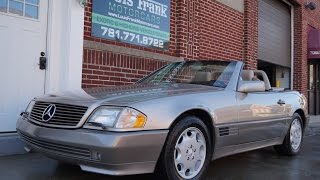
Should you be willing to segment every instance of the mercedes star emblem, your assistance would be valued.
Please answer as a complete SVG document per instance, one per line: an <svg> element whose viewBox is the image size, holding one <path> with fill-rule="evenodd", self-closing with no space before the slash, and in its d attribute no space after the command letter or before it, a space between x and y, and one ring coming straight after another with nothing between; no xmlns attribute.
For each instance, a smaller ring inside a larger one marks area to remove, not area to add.
<svg viewBox="0 0 320 180"><path fill-rule="evenodd" d="M50 104L44 111L42 115L42 120L47 122L48 121L52 119L54 115L56 110L56 106L54 104Z"/></svg>

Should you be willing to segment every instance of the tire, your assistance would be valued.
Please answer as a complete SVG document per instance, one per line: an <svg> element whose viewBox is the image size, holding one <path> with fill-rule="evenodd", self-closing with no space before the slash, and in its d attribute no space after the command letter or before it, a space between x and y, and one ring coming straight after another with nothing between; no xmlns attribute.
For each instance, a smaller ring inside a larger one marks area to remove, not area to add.
<svg viewBox="0 0 320 180"><path fill-rule="evenodd" d="M212 147L210 135L208 129L204 123L198 117L192 116L188 116L181 119L170 131L165 145L159 158L156 170L156 174L159 179L166 179L175 180L188 179L197 180L203 178L204 175L209 165L211 159L212 153Z"/></svg>
<svg viewBox="0 0 320 180"><path fill-rule="evenodd" d="M286 136L283 142L283 144L275 146L274 147L274 148L279 154L291 156L297 155L299 152L300 151L303 140L303 136L304 132L303 123L301 118L299 114L297 113L295 113L292 118L291 124Z"/></svg>

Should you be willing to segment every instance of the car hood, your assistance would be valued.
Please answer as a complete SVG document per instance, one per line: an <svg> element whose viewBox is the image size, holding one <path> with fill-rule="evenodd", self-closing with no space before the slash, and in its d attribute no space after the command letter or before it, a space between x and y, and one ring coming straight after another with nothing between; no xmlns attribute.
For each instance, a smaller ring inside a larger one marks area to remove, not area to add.
<svg viewBox="0 0 320 180"><path fill-rule="evenodd" d="M52 102L58 102L72 104L79 104L88 106L90 104L99 102L104 105L114 105L125 106L130 104L154 99L190 94L206 92L219 91L224 90L221 88L217 88L208 86L189 84L180 84L165 83L161 84L137 84L115 87L110 87L92 88L76 91L66 92L46 95L46 96L42 98L37 98L40 100L46 100Z"/></svg>

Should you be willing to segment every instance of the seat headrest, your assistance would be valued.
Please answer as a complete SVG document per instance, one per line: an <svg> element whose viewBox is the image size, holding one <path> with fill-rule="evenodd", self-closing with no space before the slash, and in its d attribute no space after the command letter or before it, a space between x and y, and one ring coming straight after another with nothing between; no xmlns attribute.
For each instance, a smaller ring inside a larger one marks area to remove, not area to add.
<svg viewBox="0 0 320 180"><path fill-rule="evenodd" d="M262 76L263 80L265 83L265 88L266 90L270 90L271 88L270 82L268 77L266 73L264 71L260 70L254 70L254 74L256 74Z"/></svg>
<svg viewBox="0 0 320 180"><path fill-rule="evenodd" d="M242 80L247 81L251 81L253 79L254 75L254 71L252 70L242 70L241 74Z"/></svg>
<svg viewBox="0 0 320 180"><path fill-rule="evenodd" d="M195 75L195 76L193 80L195 82L204 82L211 81L211 73L209 72L197 72Z"/></svg>

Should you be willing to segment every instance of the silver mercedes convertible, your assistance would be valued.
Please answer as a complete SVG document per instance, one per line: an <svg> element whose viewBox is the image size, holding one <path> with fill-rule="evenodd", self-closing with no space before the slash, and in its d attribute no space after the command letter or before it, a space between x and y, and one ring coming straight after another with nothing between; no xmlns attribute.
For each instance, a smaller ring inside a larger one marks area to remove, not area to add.
<svg viewBox="0 0 320 180"><path fill-rule="evenodd" d="M117 87L87 89L83 91L44 95L32 100L17 122L17 131L22 139L26 142L26 150L35 150L59 161L80 165L81 170L110 175L126 175L156 172L163 179L202 179L211 160L233 154L271 146L279 153L291 156L297 154L301 148L304 131L309 121L306 98L297 91L288 91L271 87L267 75L261 70L243 70L244 63L237 61L187 61L169 64L154 72L132 85Z"/></svg>

